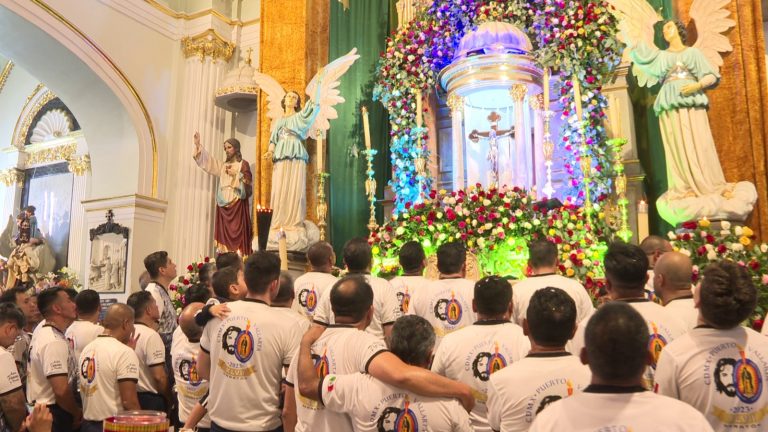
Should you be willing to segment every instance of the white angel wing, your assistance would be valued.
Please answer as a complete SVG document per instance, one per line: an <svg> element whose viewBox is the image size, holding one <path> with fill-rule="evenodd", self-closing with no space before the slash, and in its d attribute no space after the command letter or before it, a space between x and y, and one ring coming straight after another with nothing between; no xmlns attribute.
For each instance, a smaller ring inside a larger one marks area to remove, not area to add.
<svg viewBox="0 0 768 432"><path fill-rule="evenodd" d="M329 129L330 125L329 120L338 118L338 112L332 107L337 104L345 101L338 89L341 76L348 71L352 64L360 57L355 47L349 53L335 60L327 65L313 77L306 89L306 93L318 106L320 110L311 128L309 135L316 140L318 130L325 131Z"/></svg>
<svg viewBox="0 0 768 432"><path fill-rule="evenodd" d="M711 65L717 70L722 66L723 60L720 53L733 51L733 48L728 37L722 34L735 26L735 21L729 18L730 12L727 7L732 0L694 0L690 9L690 16L695 22L698 35L697 41L693 46L701 50Z"/></svg>
<svg viewBox="0 0 768 432"><path fill-rule="evenodd" d="M259 86L261 90L267 94L267 116L274 121L282 117L284 111L281 106L282 100L286 93L282 87L275 79L270 76L257 71L254 74L254 80Z"/></svg>
<svg viewBox="0 0 768 432"><path fill-rule="evenodd" d="M639 42L643 42L649 47L655 48L654 39L654 25L662 19L649 3L645 0L607 0L612 7L612 12L619 22L619 31L618 38L628 46L624 52L624 60L629 60L629 54ZM658 80L646 74L639 68L633 66L633 74L637 77L639 86L653 86Z"/></svg>

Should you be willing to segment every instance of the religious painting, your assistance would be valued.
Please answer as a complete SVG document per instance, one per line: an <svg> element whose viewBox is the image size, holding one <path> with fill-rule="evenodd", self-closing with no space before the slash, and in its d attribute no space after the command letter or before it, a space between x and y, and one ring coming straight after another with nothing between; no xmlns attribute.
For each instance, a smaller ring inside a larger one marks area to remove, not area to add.
<svg viewBox="0 0 768 432"><path fill-rule="evenodd" d="M113 222L113 214L110 209L107 214L107 222L95 228L90 230L91 247L88 268L88 276L87 287L101 293L109 293L116 294L125 292L127 265L129 229Z"/></svg>

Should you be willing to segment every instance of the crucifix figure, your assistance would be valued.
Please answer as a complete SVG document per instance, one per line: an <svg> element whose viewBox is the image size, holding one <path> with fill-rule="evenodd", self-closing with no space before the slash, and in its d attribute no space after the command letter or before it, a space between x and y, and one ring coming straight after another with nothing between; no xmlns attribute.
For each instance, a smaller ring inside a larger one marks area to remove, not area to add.
<svg viewBox="0 0 768 432"><path fill-rule="evenodd" d="M489 147L487 157L491 167L491 186L498 186L500 176L499 167L498 139L510 136L514 133L514 128L504 129L498 129L498 123L502 117L497 112L492 111L487 118L490 123L490 130L486 131L482 131L472 130L469 135L470 142L477 143L482 138L487 138L489 141Z"/></svg>

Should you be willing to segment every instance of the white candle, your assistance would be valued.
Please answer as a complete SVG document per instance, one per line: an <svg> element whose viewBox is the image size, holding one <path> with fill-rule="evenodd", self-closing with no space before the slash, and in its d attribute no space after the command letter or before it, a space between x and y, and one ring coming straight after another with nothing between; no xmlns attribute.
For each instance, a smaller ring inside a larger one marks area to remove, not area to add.
<svg viewBox="0 0 768 432"><path fill-rule="evenodd" d="M574 100L576 109L577 119L580 123L583 119L583 113L581 92L580 83L577 76L575 74L572 79L574 92Z"/></svg>
<svg viewBox="0 0 768 432"><path fill-rule="evenodd" d="M422 95L421 90L416 90L416 95L415 93L416 101L416 124L418 128L421 128L423 123L422 112L423 114L422 101Z"/></svg>
<svg viewBox="0 0 768 432"><path fill-rule="evenodd" d="M324 151L323 133L319 132L317 135L317 173L324 173L324 157L325 149Z"/></svg>
<svg viewBox="0 0 768 432"><path fill-rule="evenodd" d="M638 235L637 239L639 243L640 242L649 236L649 227L648 204L642 199L637 205L637 227Z"/></svg>
<svg viewBox="0 0 768 432"><path fill-rule="evenodd" d="M285 232L281 227L278 233L278 245L279 257L281 261L281 270L285 271L288 270L287 242Z"/></svg>
<svg viewBox="0 0 768 432"><path fill-rule="evenodd" d="M362 110L364 133L364 137L366 149L369 150L371 149L370 126L369 125L368 112L367 108L363 105Z"/></svg>
<svg viewBox="0 0 768 432"><path fill-rule="evenodd" d="M544 72L543 87L543 105L544 103L543 109L545 113L549 111L550 101L550 72L549 68L545 68Z"/></svg>

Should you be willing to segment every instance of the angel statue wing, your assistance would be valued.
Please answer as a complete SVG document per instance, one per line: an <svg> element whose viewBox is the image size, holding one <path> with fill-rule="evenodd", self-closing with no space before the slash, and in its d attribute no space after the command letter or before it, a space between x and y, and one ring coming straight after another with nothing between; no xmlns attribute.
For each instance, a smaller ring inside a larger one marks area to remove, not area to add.
<svg viewBox="0 0 768 432"><path fill-rule="evenodd" d="M286 93L280 84L272 77L258 71L254 73L254 80L259 86L262 91L266 93L267 97L267 116L274 121L281 118L283 115L284 111L281 106L282 100Z"/></svg>
<svg viewBox="0 0 768 432"><path fill-rule="evenodd" d="M727 31L735 26L735 21L729 18L730 12L727 7L732 0L694 0L690 8L689 14L692 20L695 21L698 38L693 46L701 50L709 62L718 72L723 63L722 57L720 53L733 51L733 48L729 40L723 33Z"/></svg>
<svg viewBox="0 0 768 432"><path fill-rule="evenodd" d="M648 47L655 48L654 39L654 25L663 19L661 17L646 0L607 0L612 7L612 12L619 22L619 39L628 46L624 52L624 59L628 61L630 52L636 47L639 42L644 42ZM633 66L633 73L636 77L640 86L652 86L658 82L657 79L645 73L637 67Z"/></svg>
<svg viewBox="0 0 768 432"><path fill-rule="evenodd" d="M306 88L305 92L318 107L319 111L313 124L310 128L309 134L312 138L317 139L318 130L323 132L329 129L330 125L329 120L338 118L338 113L333 107L337 104L345 101L338 89L341 76L348 71L352 64L360 57L354 47L349 53L333 61L320 70L313 78Z"/></svg>

